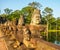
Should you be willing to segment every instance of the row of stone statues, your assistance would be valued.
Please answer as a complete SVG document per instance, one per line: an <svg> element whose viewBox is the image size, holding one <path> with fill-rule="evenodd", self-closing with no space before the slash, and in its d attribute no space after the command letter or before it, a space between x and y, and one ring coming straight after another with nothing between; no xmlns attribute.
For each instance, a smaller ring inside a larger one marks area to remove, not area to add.
<svg viewBox="0 0 60 50"><path fill-rule="evenodd" d="M7 35L8 38L11 40L10 44L12 41L15 41L15 43L13 43L13 46L14 48L17 48L19 45L21 46L22 42L27 48L36 48L37 45L36 44L37 41L34 38L40 38L40 31L45 30L45 27L42 26L40 26L40 22L41 22L41 14L40 14L40 10L37 9L34 9L34 11L31 18L31 23L29 25L24 25L25 23L24 23L24 18L23 15L20 15L20 17L18 21L18 25L15 25L15 22L11 22L11 21L9 21L4 24L4 26L2 25L1 29L2 29L2 31L5 35ZM18 43L16 44L16 43ZM24 25L24 26L23 26ZM23 49L23 48L22 48Z"/></svg>
<svg viewBox="0 0 60 50"><path fill-rule="evenodd" d="M31 18L31 22L30 25L39 25L41 21L41 17L40 10L36 9L35 8ZM24 23L24 19L23 15L20 15L20 17L18 23L19 25L23 25Z"/></svg>
<svg viewBox="0 0 60 50"><path fill-rule="evenodd" d="M31 17L31 21L30 25L40 25L41 21L41 15L40 10L36 9L34 9L34 10ZM25 23L24 16L22 15L20 15L20 17L17 23L16 20L4 22L6 23L3 24L8 25L14 24L18 23L16 24L21 26L25 25Z"/></svg>

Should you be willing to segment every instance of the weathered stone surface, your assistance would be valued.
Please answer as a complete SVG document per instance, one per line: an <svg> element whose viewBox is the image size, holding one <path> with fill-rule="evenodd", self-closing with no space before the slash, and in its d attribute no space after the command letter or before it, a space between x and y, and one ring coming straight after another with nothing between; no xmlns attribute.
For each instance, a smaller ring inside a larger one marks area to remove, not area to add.
<svg viewBox="0 0 60 50"><path fill-rule="evenodd" d="M31 37L31 33L29 29L30 28L24 27L23 30L23 34L24 40L25 38L28 42L29 41Z"/></svg>
<svg viewBox="0 0 60 50"><path fill-rule="evenodd" d="M7 44L4 38L2 38L1 37L3 37L3 35L1 31L1 29L0 29L0 50L8 50Z"/></svg>
<svg viewBox="0 0 60 50"><path fill-rule="evenodd" d="M18 25L22 25L20 26L24 25L24 19L23 15L20 15L20 17L18 21Z"/></svg>
<svg viewBox="0 0 60 50"><path fill-rule="evenodd" d="M17 26L17 31L16 35L15 35L17 39L19 42L23 42L23 29L22 31L23 27L21 26Z"/></svg>
<svg viewBox="0 0 60 50"><path fill-rule="evenodd" d="M39 25L41 21L41 17L40 10L36 9L35 8L31 18L31 23L29 24L34 25Z"/></svg>
<svg viewBox="0 0 60 50"><path fill-rule="evenodd" d="M30 30L26 27L24 27L23 32L23 38L24 36L23 43L27 46L25 47L31 48L35 48L35 44L34 46L32 42L31 44L31 34Z"/></svg>
<svg viewBox="0 0 60 50"><path fill-rule="evenodd" d="M52 43L45 41L41 39L37 39L37 46L36 50L60 50L60 46L58 46Z"/></svg>

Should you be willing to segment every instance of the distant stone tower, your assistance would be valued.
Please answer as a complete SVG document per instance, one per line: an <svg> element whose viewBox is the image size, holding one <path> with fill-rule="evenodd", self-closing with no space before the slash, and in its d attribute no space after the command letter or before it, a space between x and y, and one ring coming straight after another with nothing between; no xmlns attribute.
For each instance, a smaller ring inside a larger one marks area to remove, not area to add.
<svg viewBox="0 0 60 50"><path fill-rule="evenodd" d="M33 25L39 25L41 21L41 17L40 10L36 9L34 9L34 11L32 15L31 22L30 24Z"/></svg>
<svg viewBox="0 0 60 50"><path fill-rule="evenodd" d="M18 25L22 25L20 26L24 25L24 19L23 15L20 15L20 17L18 21Z"/></svg>

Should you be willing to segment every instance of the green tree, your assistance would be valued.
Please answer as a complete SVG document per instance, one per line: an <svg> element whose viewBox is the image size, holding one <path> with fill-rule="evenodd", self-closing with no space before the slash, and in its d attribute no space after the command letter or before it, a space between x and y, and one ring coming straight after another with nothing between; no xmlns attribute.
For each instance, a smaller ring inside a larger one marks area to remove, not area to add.
<svg viewBox="0 0 60 50"><path fill-rule="evenodd" d="M15 10L15 11L8 15L7 18L8 20L12 20L17 19L19 18L21 13L20 10Z"/></svg>
<svg viewBox="0 0 60 50"><path fill-rule="evenodd" d="M4 14L1 14L0 16L2 17L6 17L8 15Z"/></svg>
<svg viewBox="0 0 60 50"><path fill-rule="evenodd" d="M7 8L5 9L4 10L4 11L7 15L11 13L12 11L12 9Z"/></svg>
<svg viewBox="0 0 60 50"><path fill-rule="evenodd" d="M0 12L1 14L1 9Z"/></svg>
<svg viewBox="0 0 60 50"><path fill-rule="evenodd" d="M57 25L57 29L60 30L60 17L58 17L56 21Z"/></svg>
<svg viewBox="0 0 60 50"><path fill-rule="evenodd" d="M52 18L52 14L53 10L51 8L47 7L41 12L43 13L43 17L46 17L44 18L48 20Z"/></svg>
<svg viewBox="0 0 60 50"><path fill-rule="evenodd" d="M55 24L55 18L53 16L53 10L51 8L47 7L43 10L42 14L43 12L43 17L44 17L46 21L44 22L48 24L49 29L51 29L51 26L55 26L56 22ZM52 25L52 23L53 23L53 24Z"/></svg>
<svg viewBox="0 0 60 50"><path fill-rule="evenodd" d="M45 23L49 21L49 19L53 18L52 17L52 14L53 10L51 8L47 7L42 11L42 15L45 19L46 20Z"/></svg>
<svg viewBox="0 0 60 50"><path fill-rule="evenodd" d="M53 10L51 8L47 7L42 11L43 15L44 16L45 16L49 18L48 16L51 16L53 12Z"/></svg>
<svg viewBox="0 0 60 50"><path fill-rule="evenodd" d="M41 8L43 6L38 2L31 2L33 3L29 3L28 5L34 8Z"/></svg>
<svg viewBox="0 0 60 50"><path fill-rule="evenodd" d="M25 20L25 23L30 23L32 14L34 10L35 9L29 6L25 6L27 7L22 8L21 12L24 16Z"/></svg>
<svg viewBox="0 0 60 50"><path fill-rule="evenodd" d="M53 15L49 21L49 29L52 30L50 29L54 30L52 29L56 30L56 18L54 18Z"/></svg>

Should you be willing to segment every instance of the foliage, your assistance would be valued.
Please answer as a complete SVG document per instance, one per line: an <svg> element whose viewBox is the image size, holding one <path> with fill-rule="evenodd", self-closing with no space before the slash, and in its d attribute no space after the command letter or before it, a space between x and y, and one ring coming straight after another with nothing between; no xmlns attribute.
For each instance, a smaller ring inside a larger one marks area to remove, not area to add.
<svg viewBox="0 0 60 50"><path fill-rule="evenodd" d="M60 17L58 17L56 22L57 24L57 29L60 30Z"/></svg>
<svg viewBox="0 0 60 50"><path fill-rule="evenodd" d="M12 20L17 19L20 17L20 10L16 10L10 14L6 17L8 20Z"/></svg>
<svg viewBox="0 0 60 50"><path fill-rule="evenodd" d="M0 12L1 14L1 9Z"/></svg>
<svg viewBox="0 0 60 50"><path fill-rule="evenodd" d="M35 8L33 8L29 6L25 7L21 10L21 11L24 16L25 20L25 23L30 23L32 14L34 9Z"/></svg>
<svg viewBox="0 0 60 50"><path fill-rule="evenodd" d="M43 13L43 17L46 21L44 22L49 25L47 26L51 26L47 28L51 29L56 29L56 19L54 18L52 12L53 14L53 10L51 8L47 7L46 7L42 13Z"/></svg>
<svg viewBox="0 0 60 50"><path fill-rule="evenodd" d="M4 10L4 11L7 15L11 13L12 11L12 9L7 8L5 9Z"/></svg>
<svg viewBox="0 0 60 50"><path fill-rule="evenodd" d="M38 9L42 7L42 5L38 2L34 2L27 4L33 8L38 8Z"/></svg>
<svg viewBox="0 0 60 50"><path fill-rule="evenodd" d="M6 17L8 15L4 14L1 14L0 17Z"/></svg>
<svg viewBox="0 0 60 50"><path fill-rule="evenodd" d="M44 15L52 14L53 10L51 8L47 7L46 7L43 12Z"/></svg>

